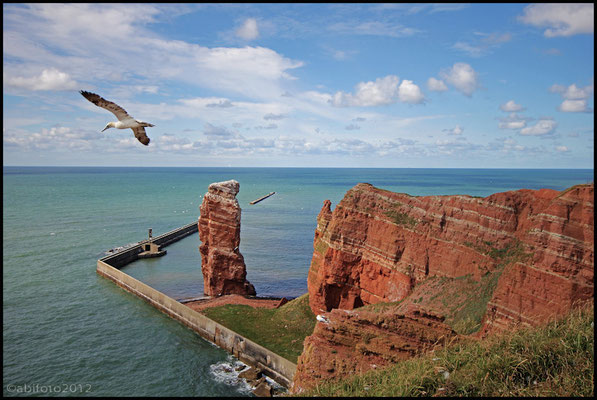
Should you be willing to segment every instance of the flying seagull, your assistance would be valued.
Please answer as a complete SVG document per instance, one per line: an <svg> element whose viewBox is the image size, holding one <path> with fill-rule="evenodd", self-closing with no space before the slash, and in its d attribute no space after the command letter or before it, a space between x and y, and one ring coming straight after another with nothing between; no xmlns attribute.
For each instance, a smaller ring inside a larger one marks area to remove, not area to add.
<svg viewBox="0 0 597 400"><path fill-rule="evenodd" d="M81 90L80 93L90 102L111 112L119 119L115 122L109 122L102 131L102 132L109 128L125 129L130 128L133 130L135 136L142 144L147 145L149 144L150 140L147 136L145 131L145 127L152 127L155 125L137 120L130 116L123 108L116 104L107 100L96 94Z"/></svg>

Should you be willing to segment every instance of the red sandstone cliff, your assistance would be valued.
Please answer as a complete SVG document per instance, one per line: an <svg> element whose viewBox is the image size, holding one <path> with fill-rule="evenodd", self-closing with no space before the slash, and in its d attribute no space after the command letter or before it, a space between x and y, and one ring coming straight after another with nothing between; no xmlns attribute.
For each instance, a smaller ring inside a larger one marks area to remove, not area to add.
<svg viewBox="0 0 597 400"><path fill-rule="evenodd" d="M210 296L217 296L230 294L251 295L256 295L254 287L246 279L246 268L243 256L239 251L241 210L236 197L239 190L239 183L233 180L210 184L201 204L198 225L199 236L202 243L199 247L202 261L202 271L204 279L204 294Z"/></svg>
<svg viewBox="0 0 597 400"><path fill-rule="evenodd" d="M513 263L507 266L501 276L492 298L488 304L487 311L481 333L484 335L494 330L503 330L513 323L520 322L524 324L533 325L546 321L551 317L564 315L577 303L594 298L594 185L577 185L561 192L545 191L520 191L520 197L511 199L505 206L512 208L518 223L513 234L523 242L532 256L523 262ZM488 197L489 201L499 201L499 194Z"/></svg>
<svg viewBox="0 0 597 400"><path fill-rule="evenodd" d="M303 352L299 358L292 388L292 393L298 393L317 384L323 379L330 379L363 373L372 369L382 368L433 349L457 338L456 333L444 323L442 317L417 307L409 307L406 311L397 313L392 309L380 312L368 310L333 310L318 317L322 320L316 324L313 334L305 339Z"/></svg>
<svg viewBox="0 0 597 400"><path fill-rule="evenodd" d="M316 314L336 308L349 309L369 304L402 300L411 293L417 283L433 276L458 277L470 274L476 279L503 266L497 254L518 245L526 256L514 261L503 270L490 305L483 332L506 326L511 322L534 324L569 310L573 301L593 298L594 211L593 207L594 185L579 185L562 192L547 189L537 190L521 190L496 194L483 198L460 195L416 197L382 190L367 184L359 184L350 189L332 213L329 200L325 202L319 216L314 242L314 252L308 276L308 284L311 308Z"/></svg>
<svg viewBox="0 0 597 400"><path fill-rule="evenodd" d="M293 386L293 392L312 386L320 379L364 372L431 349L435 345L458 336L444 321L444 314L458 315L477 307L483 315L480 337L519 324L534 325L568 312L576 301L592 301L594 268L594 185L578 185L561 192L550 190L521 190L495 194L484 198L465 196L430 196L418 197L382 190L367 184L359 184L350 190L332 212L330 200L326 200L317 220L312 261L308 276L310 307L320 317L313 334L305 339L305 348L299 360ZM370 310L347 311L364 305L400 301L377 313Z"/></svg>

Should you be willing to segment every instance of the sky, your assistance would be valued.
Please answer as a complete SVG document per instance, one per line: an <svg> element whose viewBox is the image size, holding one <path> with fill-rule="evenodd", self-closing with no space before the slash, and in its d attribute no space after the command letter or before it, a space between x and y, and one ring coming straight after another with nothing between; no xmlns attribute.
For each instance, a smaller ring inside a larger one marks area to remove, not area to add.
<svg viewBox="0 0 597 400"><path fill-rule="evenodd" d="M328 167L442 168L594 168L594 4L523 3L481 4L415 3L197 4L185 3L33 4L3 3L3 164L19 166ZM134 118L156 125L145 129L152 142L147 147L138 142L130 129L103 129L115 116L79 95L80 90L90 91L122 106Z"/></svg>

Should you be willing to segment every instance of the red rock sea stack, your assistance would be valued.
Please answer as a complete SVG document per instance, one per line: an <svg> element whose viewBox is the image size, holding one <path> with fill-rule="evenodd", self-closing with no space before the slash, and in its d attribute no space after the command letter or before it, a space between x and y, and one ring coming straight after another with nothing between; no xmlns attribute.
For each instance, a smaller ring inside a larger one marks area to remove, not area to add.
<svg viewBox="0 0 597 400"><path fill-rule="evenodd" d="M246 280L246 268L243 257L239 250L240 234L241 209L236 198L240 185L236 180L229 180L210 184L201 204L198 225L199 236L202 243L199 248L202 261L202 271L204 279L204 293L208 296L218 296L231 294L248 295L256 295L255 287Z"/></svg>

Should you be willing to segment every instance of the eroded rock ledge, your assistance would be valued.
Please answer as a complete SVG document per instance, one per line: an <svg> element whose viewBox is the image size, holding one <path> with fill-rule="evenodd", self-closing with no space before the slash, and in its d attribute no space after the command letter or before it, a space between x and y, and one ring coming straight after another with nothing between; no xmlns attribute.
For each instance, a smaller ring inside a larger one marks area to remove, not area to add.
<svg viewBox="0 0 597 400"><path fill-rule="evenodd" d="M246 280L246 268L243 255L239 252L241 209L236 198L240 185L236 180L229 180L210 184L200 207L200 215L198 223L199 236L202 243L199 247L202 261L202 271L204 279L204 293L208 296L218 296L231 294L248 295L256 295L253 285Z"/></svg>

